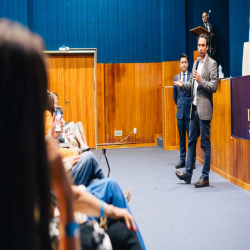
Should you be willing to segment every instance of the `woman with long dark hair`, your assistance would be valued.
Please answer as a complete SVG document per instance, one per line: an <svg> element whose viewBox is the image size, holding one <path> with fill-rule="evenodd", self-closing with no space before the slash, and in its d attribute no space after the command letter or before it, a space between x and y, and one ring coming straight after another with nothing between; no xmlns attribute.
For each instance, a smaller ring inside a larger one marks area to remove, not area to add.
<svg viewBox="0 0 250 250"><path fill-rule="evenodd" d="M43 46L39 37L32 34L27 30L17 24L13 24L5 20L0 20L0 115L1 119L0 126L0 140L2 144L0 155L1 162L0 187L1 211L0 216L0 249L51 249L48 230L50 209L50 189L48 163L44 138L43 115L45 109L47 89L47 79L42 54Z"/></svg>
<svg viewBox="0 0 250 250"><path fill-rule="evenodd" d="M0 157L1 161L0 168L1 172L0 177L0 198L1 202L0 225L0 249L23 249L27 250L48 249L52 249L49 233L49 224L51 213L50 173L44 137L44 127L43 118L46 107L47 83L47 79L43 56L43 43L39 36L35 35L21 25L2 19L0 23L0 113L1 120L0 125L0 138L2 145L0 152ZM62 221L65 222L73 220L73 203L71 190L69 184L61 185L61 179L57 180L53 180L53 189L62 191L59 196L59 201L61 205L67 204L67 209L62 208ZM61 162L48 155L51 160L50 162L53 178L55 173L58 173L58 166ZM62 247L70 249L76 249L77 239L67 239Z"/></svg>

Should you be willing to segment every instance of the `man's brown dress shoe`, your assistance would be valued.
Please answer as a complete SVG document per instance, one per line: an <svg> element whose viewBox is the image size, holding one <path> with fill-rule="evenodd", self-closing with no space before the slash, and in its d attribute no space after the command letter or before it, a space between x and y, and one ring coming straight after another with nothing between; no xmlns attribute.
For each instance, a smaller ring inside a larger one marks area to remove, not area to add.
<svg viewBox="0 0 250 250"><path fill-rule="evenodd" d="M185 161L183 162L180 161L178 165L175 166L176 169L184 168L185 166Z"/></svg>
<svg viewBox="0 0 250 250"><path fill-rule="evenodd" d="M203 187L209 186L209 180L204 180L201 176L199 180L199 181L195 183L194 182L194 186L198 188Z"/></svg>
<svg viewBox="0 0 250 250"><path fill-rule="evenodd" d="M175 172L177 177L181 180L185 181L187 184L190 184L191 180L191 177L188 177L185 170L182 172L182 173L178 171Z"/></svg>

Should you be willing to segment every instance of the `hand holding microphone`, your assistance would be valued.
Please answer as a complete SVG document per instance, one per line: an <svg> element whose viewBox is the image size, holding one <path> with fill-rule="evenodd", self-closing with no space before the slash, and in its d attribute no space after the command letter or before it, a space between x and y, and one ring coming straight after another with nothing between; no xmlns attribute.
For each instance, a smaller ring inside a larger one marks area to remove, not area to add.
<svg viewBox="0 0 250 250"><path fill-rule="evenodd" d="M199 83L200 81L200 75L197 70L198 69L199 61L200 63L200 59L198 56L197 61L196 67L193 73L193 76L195 80Z"/></svg>
<svg viewBox="0 0 250 250"><path fill-rule="evenodd" d="M200 73L199 75L198 71L194 70L193 76L195 80L199 83L200 81Z"/></svg>

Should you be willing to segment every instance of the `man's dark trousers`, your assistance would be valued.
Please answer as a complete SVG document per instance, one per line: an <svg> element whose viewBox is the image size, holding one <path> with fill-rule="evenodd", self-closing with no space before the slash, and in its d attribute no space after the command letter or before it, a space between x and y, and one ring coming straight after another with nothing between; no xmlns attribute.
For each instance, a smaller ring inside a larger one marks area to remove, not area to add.
<svg viewBox="0 0 250 250"><path fill-rule="evenodd" d="M209 178L210 167L211 155L210 129L210 120L203 120L199 119L197 111L193 107L189 126L190 134L189 132L188 148L187 159L186 170L187 176L192 177L193 171L194 162L194 158L196 153L196 145L198 137L201 135L201 148L203 149L204 153L204 165L202 171L202 178L206 180Z"/></svg>
<svg viewBox="0 0 250 250"><path fill-rule="evenodd" d="M189 125L190 119L188 119L183 115L182 119L177 119L177 123L180 137L180 160L181 162L185 162L186 158L186 130L188 135L189 135Z"/></svg>

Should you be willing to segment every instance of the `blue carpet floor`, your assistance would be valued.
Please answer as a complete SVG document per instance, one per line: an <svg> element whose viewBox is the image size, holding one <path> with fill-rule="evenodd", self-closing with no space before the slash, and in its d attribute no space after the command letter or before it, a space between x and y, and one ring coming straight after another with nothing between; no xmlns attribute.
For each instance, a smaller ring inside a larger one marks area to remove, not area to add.
<svg viewBox="0 0 250 250"><path fill-rule="evenodd" d="M210 250L214 249L223 250L229 250L250 249L250 192L244 190L231 183L214 173L210 172L210 187L198 189L194 187L193 183L197 181L201 174L202 165L197 163L194 172L191 184L189 185L177 179L174 166L179 162L179 151L166 151L158 147L150 147L146 148L112 149L107 149L107 155L111 169L110 177L117 180L122 189L131 188L132 194L129 204L138 224L148 250L163 250L167 249L172 250L184 249L201 250ZM103 154L99 161L106 175L107 173L107 166ZM98 161L101 154L101 150L92 150Z"/></svg>

